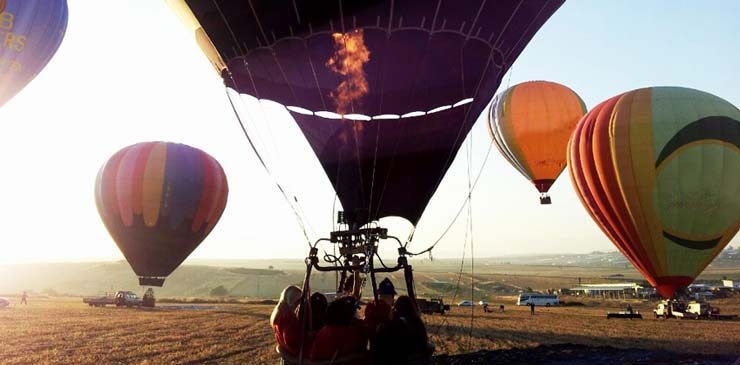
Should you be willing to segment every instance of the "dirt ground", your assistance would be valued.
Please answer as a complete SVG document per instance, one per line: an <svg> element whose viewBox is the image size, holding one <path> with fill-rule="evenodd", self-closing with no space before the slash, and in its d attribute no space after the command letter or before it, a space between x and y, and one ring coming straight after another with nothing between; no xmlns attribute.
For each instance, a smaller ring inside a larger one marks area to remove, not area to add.
<svg viewBox="0 0 740 365"><path fill-rule="evenodd" d="M272 333L267 323L272 306L256 304L228 305L168 305L155 309L91 308L84 305L79 298L36 298L27 306L15 304L0 311L0 364L90 364L94 363L133 364L194 363L221 364L278 364ZM629 301L634 308L645 314L644 320L606 320L606 312L622 310L627 302L572 299L581 301L585 306L537 308L535 316L530 316L529 308L513 306L513 297L492 298L493 309L503 302L506 313L483 313L480 307L453 307L450 314L425 316L431 341L436 345L438 355L459 355L437 357L437 364L480 364L495 360L500 362L577 363L575 357L558 362L556 355L571 353L575 356L589 353L613 354L613 359L628 359L640 355L642 350L655 354L678 353L682 355L671 359L711 358L703 354L716 354L715 358L727 360L740 353L740 321L665 320L652 318L652 302ZM740 314L740 297L713 302L725 313ZM553 362L541 362L521 356L533 356L540 353Z"/></svg>

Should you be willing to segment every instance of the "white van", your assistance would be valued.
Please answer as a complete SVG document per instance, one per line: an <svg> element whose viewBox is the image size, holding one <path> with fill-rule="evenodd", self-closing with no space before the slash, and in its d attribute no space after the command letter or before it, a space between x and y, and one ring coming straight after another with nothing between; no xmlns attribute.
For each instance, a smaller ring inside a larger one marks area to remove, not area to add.
<svg viewBox="0 0 740 365"><path fill-rule="evenodd" d="M516 304L522 306L532 303L536 306L546 306L546 307L559 305L559 299L558 295L543 294L537 293L521 293Z"/></svg>

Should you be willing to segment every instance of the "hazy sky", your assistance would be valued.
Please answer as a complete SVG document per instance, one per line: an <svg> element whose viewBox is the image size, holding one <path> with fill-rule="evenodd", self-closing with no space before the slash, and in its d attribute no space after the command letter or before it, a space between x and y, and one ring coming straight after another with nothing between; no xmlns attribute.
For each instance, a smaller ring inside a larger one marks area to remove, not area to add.
<svg viewBox="0 0 740 365"><path fill-rule="evenodd" d="M79 260L122 257L98 217L92 192L98 168L117 150L137 142L155 140L180 142L203 149L222 163L230 183L229 201L220 223L191 257L200 258L246 258L305 257L306 243L291 212L267 174L257 162L235 120L222 83L189 34L163 2L147 0L111 1L69 0L69 29L57 54L38 77L0 110L0 153L4 173L0 183L0 220L3 232L0 244L0 262ZM501 88L528 80L544 79L563 83L579 93L589 108L618 93L645 86L668 85L698 88L740 105L740 29L738 1L569 1L540 30L506 76ZM536 190L493 149L472 199L475 256L528 253L570 253L615 249L586 213L574 193L566 171L551 190L553 205L540 207ZM469 163L475 175L491 142L484 123L479 122L472 132L472 160L468 162L464 147L418 226L412 247L420 249L437 239L465 199ZM307 217L312 237L331 228L333 196L328 181L310 152L292 147L301 170L284 183L293 188ZM435 250L436 257L459 257L463 251L465 213ZM273 105L256 108L274 119L288 118ZM408 234L409 224L392 220L388 222L400 238ZM740 244L738 236L730 244Z"/></svg>

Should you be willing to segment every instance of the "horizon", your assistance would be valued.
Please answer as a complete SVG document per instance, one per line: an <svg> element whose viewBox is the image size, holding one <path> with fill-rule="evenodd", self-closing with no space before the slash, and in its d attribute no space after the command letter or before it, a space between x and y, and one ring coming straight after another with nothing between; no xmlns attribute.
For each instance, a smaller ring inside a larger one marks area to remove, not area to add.
<svg viewBox="0 0 740 365"><path fill-rule="evenodd" d="M618 249L614 248L613 250L596 250L588 252L536 253L518 253L488 256L476 256L474 260L486 260L512 258L553 257L576 256L610 254L618 254L624 258L624 256ZM28 261L18 261L12 262L0 260L0 266L7 265L19 265L62 264L107 263L127 263L126 258L110 256L112 257L87 258L76 260L50 260ZM198 262L215 261L233 262L246 261L257 261L261 262L274 261L292 261L304 259L306 257L286 257L262 258L236 258L214 257L206 257L188 258L180 265L203 265ZM413 257L409 258L412 263L416 261L426 261L451 260L456 261L465 259L469 261L469 257L436 257L430 260L426 255L419 258ZM734 251L740 251L740 246L727 245L721 252Z"/></svg>

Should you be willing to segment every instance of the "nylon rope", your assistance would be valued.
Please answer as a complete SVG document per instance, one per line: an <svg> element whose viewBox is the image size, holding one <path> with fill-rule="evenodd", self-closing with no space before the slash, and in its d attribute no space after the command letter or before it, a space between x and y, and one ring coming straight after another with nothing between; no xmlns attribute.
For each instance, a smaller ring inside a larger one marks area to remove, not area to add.
<svg viewBox="0 0 740 365"><path fill-rule="evenodd" d="M307 244L311 247L311 241L306 230L306 225L304 220L286 192L277 179L272 173L258 150L244 125L244 124L232 97L228 92L227 86L227 97L242 131L259 161L267 173L271 178L277 187L281 194L292 210L299 226L306 240ZM247 71L252 82L260 107L262 114L266 114L259 98L259 94L252 78L251 71L246 63L246 56L234 33L232 28L216 1L212 2L217 9L221 18L238 48L238 50L247 67ZM229 77L236 86L237 83L227 66ZM293 197L296 203L298 203L298 199L294 195ZM237 90L234 91L241 97L241 93Z"/></svg>
<svg viewBox="0 0 740 365"><path fill-rule="evenodd" d="M259 161L278 189L283 197L290 207L294 214L309 247L312 245L309 237L303 220L296 208L292 203L288 195L281 185L274 176L262 157L252 140L244 125L241 117L232 99L231 95L227 91L227 96L230 102L230 104L243 133L252 149Z"/></svg>
<svg viewBox="0 0 740 365"><path fill-rule="evenodd" d="M468 202L467 196L463 201L455 216L440 236L435 240L433 244L426 249L417 253L408 252L410 256L415 256L423 254L427 252L431 252L436 246L446 235L455 223L459 217ZM492 139L489 145L482 165L477 174L471 189L468 193L469 196L475 188L489 159L492 148L494 144ZM513 64L509 69L506 89L510 88L511 79L513 72ZM487 113L487 119L491 117L490 109L492 106L491 104ZM410 235L409 241L413 236L414 230Z"/></svg>
<svg viewBox="0 0 740 365"><path fill-rule="evenodd" d="M470 264L471 276L470 274L471 282L471 302L473 302L473 306L471 306L471 311L470 326L468 340L468 349L472 348L472 339L474 326L475 312L475 303L474 299L475 291L474 248L474 233L473 226L472 195L471 176L472 158L473 144L472 131L471 134L468 145L469 146L468 153L468 206L468 227L465 228L469 230L470 244Z"/></svg>

